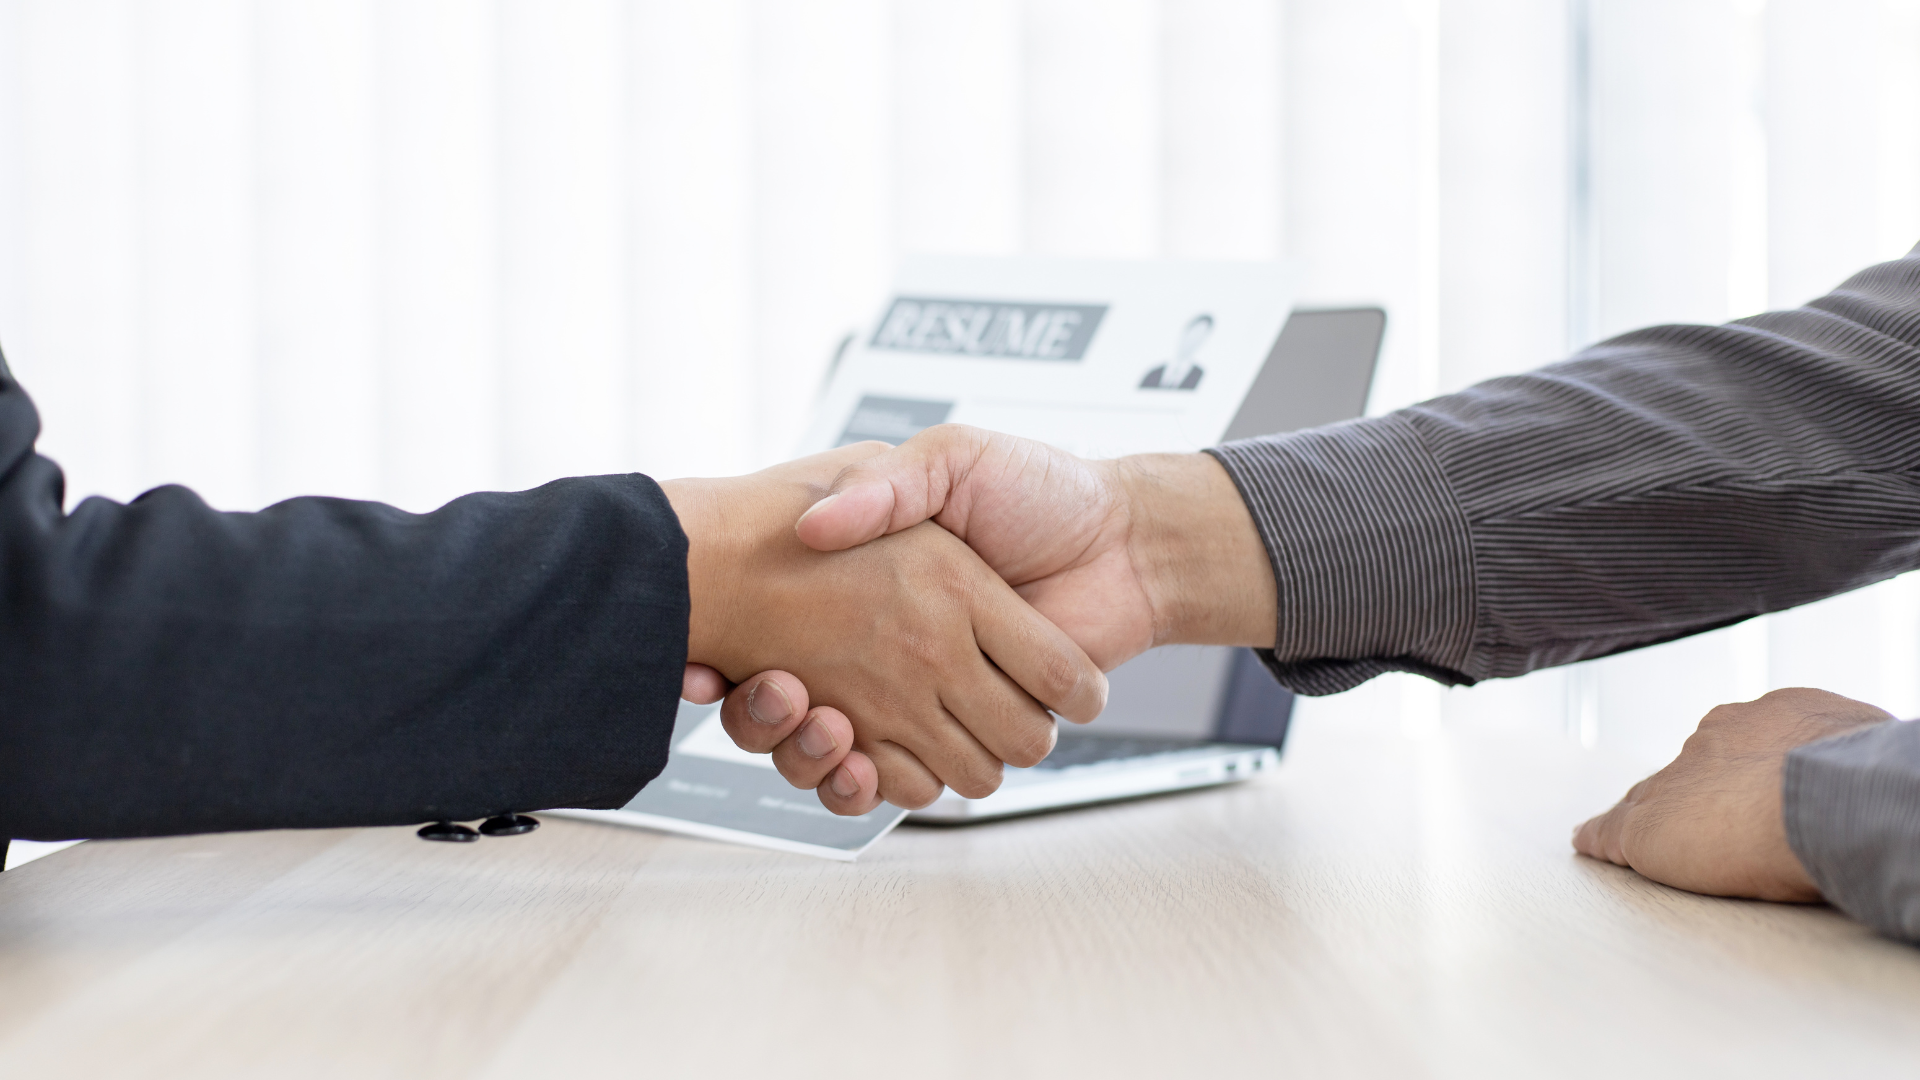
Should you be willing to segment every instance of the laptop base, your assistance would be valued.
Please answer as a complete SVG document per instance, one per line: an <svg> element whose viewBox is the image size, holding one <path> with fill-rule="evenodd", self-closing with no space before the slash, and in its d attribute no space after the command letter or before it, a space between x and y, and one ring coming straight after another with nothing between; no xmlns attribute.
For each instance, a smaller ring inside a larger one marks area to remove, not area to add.
<svg viewBox="0 0 1920 1080"><path fill-rule="evenodd" d="M911 812L906 819L915 824L959 825L1236 782L1259 776L1279 767L1279 753L1274 747L1217 743L1199 740L1097 734L1064 729L1053 754L1038 766L1027 769L1007 768L1001 788L983 799L969 800L947 792L929 806Z"/></svg>

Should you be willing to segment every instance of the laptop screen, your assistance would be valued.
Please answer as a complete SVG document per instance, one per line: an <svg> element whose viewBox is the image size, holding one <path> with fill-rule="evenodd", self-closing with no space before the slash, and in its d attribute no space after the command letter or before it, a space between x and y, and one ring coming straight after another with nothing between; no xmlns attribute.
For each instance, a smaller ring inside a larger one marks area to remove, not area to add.
<svg viewBox="0 0 1920 1080"><path fill-rule="evenodd" d="M1294 311L1222 438L1228 441L1303 429L1360 417L1364 412L1387 317L1379 307Z"/></svg>

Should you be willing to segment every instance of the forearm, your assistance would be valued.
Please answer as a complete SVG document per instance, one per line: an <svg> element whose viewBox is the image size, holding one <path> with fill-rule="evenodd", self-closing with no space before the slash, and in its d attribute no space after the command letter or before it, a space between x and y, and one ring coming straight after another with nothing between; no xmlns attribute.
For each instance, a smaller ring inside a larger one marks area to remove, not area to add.
<svg viewBox="0 0 1920 1080"><path fill-rule="evenodd" d="M255 514L215 513L182 488L161 488L125 506L93 498L63 515L56 467L31 453L24 395L8 384L0 396L12 456L0 462L0 578L6 601L0 632L0 834L18 837L116 836L255 828L389 824L564 805L609 806L621 803L662 767L680 679L687 622L683 540L666 500L644 476L563 480L528 493L471 495L427 516L349 500L296 499Z"/></svg>
<svg viewBox="0 0 1920 1080"><path fill-rule="evenodd" d="M1223 446L1215 451L1243 491L1273 562L1278 595L1274 666L1282 681L1308 694L1339 691L1387 670L1411 670L1451 683L1468 683L1651 644L1832 595L1920 565L1920 424L1920 257L1872 268L1809 307L1715 327L1660 327L1623 336L1530 375L1499 379L1380 418Z"/></svg>
<svg viewBox="0 0 1920 1080"><path fill-rule="evenodd" d="M1782 791L1788 843L1828 901L1887 936L1920 942L1920 724L1892 721L1801 747L1788 754Z"/></svg>

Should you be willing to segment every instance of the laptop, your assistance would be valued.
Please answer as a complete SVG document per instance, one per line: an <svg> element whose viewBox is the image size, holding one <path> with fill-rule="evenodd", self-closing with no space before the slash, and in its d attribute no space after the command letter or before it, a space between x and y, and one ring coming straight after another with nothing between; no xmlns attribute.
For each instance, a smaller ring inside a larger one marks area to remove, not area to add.
<svg viewBox="0 0 1920 1080"><path fill-rule="evenodd" d="M1209 646L1170 646L1148 651L1110 673L1109 705L1090 727L1061 723L1057 745L1047 759L1030 769L1006 768L1001 788L983 799L966 799L948 791L930 805L907 815L910 823L955 825L1235 782L1258 776L1278 766L1292 714L1293 695L1274 681L1252 650ZM1290 316L1228 428L1225 441L1302 429L1358 417L1363 414L1385 327L1385 312L1376 307L1296 311Z"/></svg>

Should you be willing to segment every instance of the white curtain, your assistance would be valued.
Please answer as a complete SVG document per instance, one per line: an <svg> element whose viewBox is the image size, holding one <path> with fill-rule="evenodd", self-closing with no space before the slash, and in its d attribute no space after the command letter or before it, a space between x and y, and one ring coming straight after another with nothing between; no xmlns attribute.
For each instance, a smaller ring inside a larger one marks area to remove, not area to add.
<svg viewBox="0 0 1920 1080"><path fill-rule="evenodd" d="M1393 317L1375 410L1551 360L1594 338L1657 321L1718 321L1804 300L1920 239L1920 4L1914 0L402 0L0 0L0 339L45 416L44 450L67 467L72 498L180 481L232 509L312 492L379 498L422 509L471 488L528 486L562 474L639 469L662 476L738 472L781 458L795 443L829 352L876 300L899 251L1305 259L1312 302L1382 302ZM1818 684L1920 714L1920 599L1901 582L1641 654L1461 692L1388 679L1320 708L1398 709L1417 722L1550 724L1651 758L1670 751L1707 706L1782 684Z"/></svg>

